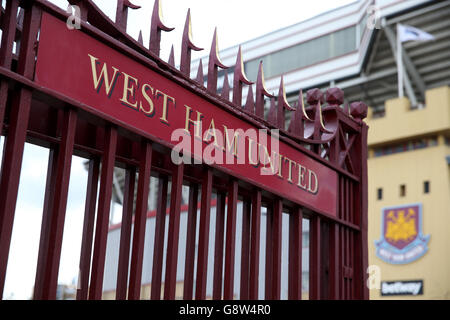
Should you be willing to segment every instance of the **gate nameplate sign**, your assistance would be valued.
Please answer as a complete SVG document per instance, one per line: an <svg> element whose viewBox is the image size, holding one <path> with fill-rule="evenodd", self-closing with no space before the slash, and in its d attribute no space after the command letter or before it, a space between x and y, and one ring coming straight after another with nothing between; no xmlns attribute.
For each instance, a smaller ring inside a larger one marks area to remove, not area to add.
<svg viewBox="0 0 450 320"><path fill-rule="evenodd" d="M244 135L249 129L258 132L259 128L201 97L172 80L131 59L125 55L105 45L79 30L69 30L62 21L47 14L43 14L35 79L36 83L66 95L116 120L126 124L142 134L152 137L170 147L177 145L184 138L182 134L174 139L173 132L177 130L193 141L193 155L238 178L261 186L278 195L332 216L336 216L337 191L337 173L331 169L281 141L277 152L271 150L269 143L262 143ZM274 170L273 174L263 176L255 155L258 151L260 158L264 157L270 167ZM238 155L237 146L239 138L247 139L242 154ZM226 153L231 153L236 159L235 163L226 163ZM194 148L197 140L203 141L200 148ZM243 157L244 163L238 164L239 157ZM219 157L225 160L213 162ZM65 41L55 41L55 39L65 39Z"/></svg>

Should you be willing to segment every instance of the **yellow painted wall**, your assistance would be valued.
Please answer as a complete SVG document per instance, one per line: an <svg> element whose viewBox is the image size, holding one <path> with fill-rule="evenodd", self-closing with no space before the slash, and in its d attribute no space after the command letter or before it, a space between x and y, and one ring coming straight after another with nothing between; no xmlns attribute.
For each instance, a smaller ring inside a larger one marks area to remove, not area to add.
<svg viewBox="0 0 450 320"><path fill-rule="evenodd" d="M450 299L450 210L448 168L445 158L450 152L450 148L445 146L437 146L425 149L375 158L369 160L369 212L369 265L375 264L381 268L381 281L414 280L424 279L424 295L416 298L434 299L441 298ZM418 202L422 203L423 223L422 230L424 235L430 235L428 246L429 250L425 255L414 262L403 265L394 265L386 263L377 257L374 241L381 239L381 212L384 207L408 204ZM423 194L423 184L426 180L430 181L430 194ZM406 184L406 196L401 198L399 190L401 184ZM378 201L376 191L379 187L383 188L383 199ZM371 298L380 298L379 290L371 290ZM378 172L383 174L374 174Z"/></svg>
<svg viewBox="0 0 450 320"><path fill-rule="evenodd" d="M386 102L386 118L368 119L369 131L369 145L371 157L368 161L369 187L369 265L376 265L380 267L381 281L424 280L424 295L415 296L404 296L382 297L377 289L370 290L370 299L450 299L450 171L446 159L450 154L450 147L445 145L443 136L450 137L450 91L447 86L428 91L426 108L422 110L408 111L409 104L406 99L397 99ZM402 205L422 202L423 216L422 233L430 236L427 253L412 263L400 265L388 264L376 256L376 248L374 242L381 238L381 220L382 208ZM431 134L439 135L438 145L416 150L377 157L373 157L373 146L389 144L397 140L407 140ZM430 194L424 194L423 188L424 181L430 181ZM400 188L402 184L406 184L406 197L400 197ZM377 200L377 188L383 188L383 200Z"/></svg>
<svg viewBox="0 0 450 320"><path fill-rule="evenodd" d="M446 86L428 90L425 95L426 97L426 108L418 110L409 110L410 104L407 98L387 100L385 104L385 109L386 113L384 117L375 119L369 117L367 122L370 127L368 139L369 146L372 146L416 136L418 136L450 129L450 88Z"/></svg>

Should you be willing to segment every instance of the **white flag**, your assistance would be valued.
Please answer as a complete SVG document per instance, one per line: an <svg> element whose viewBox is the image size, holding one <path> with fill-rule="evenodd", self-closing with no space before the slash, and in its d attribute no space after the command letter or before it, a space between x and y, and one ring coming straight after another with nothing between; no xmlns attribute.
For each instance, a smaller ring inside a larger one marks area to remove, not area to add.
<svg viewBox="0 0 450 320"><path fill-rule="evenodd" d="M406 25L398 24L398 35L400 42L413 41L426 41L435 40L434 36L420 29L410 26Z"/></svg>

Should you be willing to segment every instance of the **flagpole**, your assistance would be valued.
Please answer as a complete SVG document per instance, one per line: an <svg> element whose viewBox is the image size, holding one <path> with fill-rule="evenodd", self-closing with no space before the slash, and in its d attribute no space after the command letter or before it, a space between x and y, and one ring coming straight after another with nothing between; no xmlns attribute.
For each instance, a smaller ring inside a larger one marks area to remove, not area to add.
<svg viewBox="0 0 450 320"><path fill-rule="evenodd" d="M402 45L400 29L400 25L401 24L397 23L397 60L398 80L398 95L401 99L402 98L404 97L403 76L403 71L402 50Z"/></svg>

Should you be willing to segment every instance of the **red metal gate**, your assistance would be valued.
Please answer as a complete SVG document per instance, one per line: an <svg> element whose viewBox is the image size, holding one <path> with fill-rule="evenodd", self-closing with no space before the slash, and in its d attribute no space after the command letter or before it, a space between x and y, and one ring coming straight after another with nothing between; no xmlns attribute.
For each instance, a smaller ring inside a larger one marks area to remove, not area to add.
<svg viewBox="0 0 450 320"><path fill-rule="evenodd" d="M323 93L317 89L307 91L305 107L301 93L295 111L286 101L282 79L277 99L265 91L261 65L254 95L252 83L244 76L240 52L237 59L232 90L226 76L221 93L217 92L218 68L226 68L219 60L214 37L209 60L206 88L201 66L195 80L190 79L190 51L199 49L191 42L189 12L183 37L180 70L175 67L173 53L167 63L159 58L161 31L171 31L161 22L157 0L152 19L149 49L125 33L128 8L136 8L128 1L118 0L116 23L111 22L90 0L69 0L81 9L81 30L68 30L65 24L69 15L45 0L24 1L8 0L1 13L2 37L0 51L0 127L5 138L0 181L0 297L3 295L25 141L45 147L50 150L34 294L34 299L55 299L67 200L72 154L89 159L87 192L80 260L78 299L101 299L102 293L114 167L126 169L116 299L160 298L163 283L164 299L174 299L179 246L181 196L182 185L189 186L189 205L183 298L206 299L206 269L214 268L213 299L233 299L236 290L234 286L236 221L237 201L243 201L242 239L239 298L257 300L259 277L265 277L265 299L280 299L282 215L289 215L288 299L301 299L302 275L302 218L310 218L310 299L368 299L368 290L365 284L367 264L367 127L362 120L368 109L361 101L343 107L343 92L337 88L326 90L326 104ZM259 177L249 166L175 163L171 160L172 143L168 138L173 129L167 117L176 110L189 135L195 136L198 125L190 119L202 115L222 121L227 136L227 126L262 129L279 129L280 150L275 159L280 165L271 177ZM141 297L141 281L150 176L159 178L151 297ZM260 275L261 207L267 207L265 275ZM84 74L80 73L81 63L67 72L62 67L65 61L77 61L91 48L83 58L91 69L87 70L90 93L85 93ZM210 230L211 193L217 194L217 217L215 230ZM120 110L112 101L116 93L116 77L124 80ZM215 265L208 265L209 236L215 232ZM166 203L170 197L168 234L164 234ZM247 102L241 107L243 86L249 86ZM134 71L133 75L117 68L112 60ZM264 118L265 98L271 100L269 114ZM196 225L197 203L200 194L199 233ZM153 83L137 84L142 77L150 77ZM158 106L157 124L149 125ZM182 98L170 96L165 89L178 93ZM287 112L291 112L289 125L284 124ZM197 237L198 241L196 270L194 261ZM144 100L136 100L138 87ZM161 275L165 255L165 280ZM108 71L115 76L108 80ZM105 55L95 57L94 51ZM168 241L164 251L164 236Z"/></svg>

